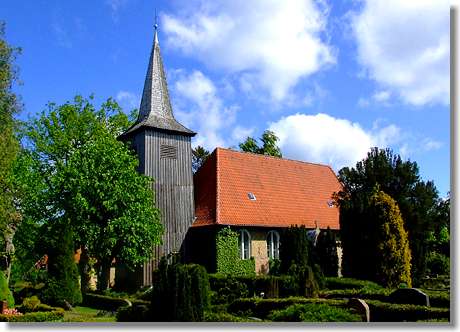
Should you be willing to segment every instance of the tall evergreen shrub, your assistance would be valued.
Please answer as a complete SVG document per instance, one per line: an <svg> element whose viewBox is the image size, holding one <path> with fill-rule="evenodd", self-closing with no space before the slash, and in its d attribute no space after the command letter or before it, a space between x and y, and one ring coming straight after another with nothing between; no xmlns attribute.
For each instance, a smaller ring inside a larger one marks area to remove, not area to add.
<svg viewBox="0 0 460 332"><path fill-rule="evenodd" d="M56 224L49 228L46 237L46 252L48 256L48 272L46 285L41 295L42 302L52 305L63 306L66 301L72 305L78 304L82 302L82 296L78 279L79 275L77 266L74 257L74 251L73 234L70 228Z"/></svg>
<svg viewBox="0 0 460 332"><path fill-rule="evenodd" d="M323 283L323 275L318 264L318 259L314 251L313 244L308 237L308 232L305 226L292 226L284 230L280 244L280 267L281 273L286 274L292 277L294 290L297 295L312 297L317 296L319 288Z"/></svg>
<svg viewBox="0 0 460 332"><path fill-rule="evenodd" d="M336 237L329 227L328 227L326 231L323 231L319 234L316 246L316 252L318 257L318 261L322 271L325 276L330 277L336 277L338 274L338 258L336 241Z"/></svg>
<svg viewBox="0 0 460 332"><path fill-rule="evenodd" d="M203 321L205 309L208 309L210 303L209 296L210 289L209 282L206 271L202 266L194 264L187 265L176 263L168 264L165 258L160 263L159 268L154 274L154 288L152 294L150 316L153 321Z"/></svg>

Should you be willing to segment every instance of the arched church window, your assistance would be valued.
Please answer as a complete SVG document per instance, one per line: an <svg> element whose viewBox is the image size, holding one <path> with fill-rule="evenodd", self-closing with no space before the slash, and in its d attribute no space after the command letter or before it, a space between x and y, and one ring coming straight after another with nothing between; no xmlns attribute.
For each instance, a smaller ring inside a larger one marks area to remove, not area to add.
<svg viewBox="0 0 460 332"><path fill-rule="evenodd" d="M278 232L273 230L267 233L267 254L268 258L273 259L279 259L279 249L280 237Z"/></svg>
<svg viewBox="0 0 460 332"><path fill-rule="evenodd" d="M244 229L243 229L239 231L239 247L240 257L243 259L249 259L251 256L251 252L250 247L251 243L251 239L250 235L248 231Z"/></svg>

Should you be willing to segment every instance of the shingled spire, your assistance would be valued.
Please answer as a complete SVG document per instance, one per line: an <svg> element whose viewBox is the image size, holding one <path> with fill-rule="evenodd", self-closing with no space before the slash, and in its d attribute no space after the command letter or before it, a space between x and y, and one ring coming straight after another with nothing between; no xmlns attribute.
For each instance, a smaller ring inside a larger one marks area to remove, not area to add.
<svg viewBox="0 0 460 332"><path fill-rule="evenodd" d="M135 124L124 133L123 136L133 133L142 127L147 127L180 133L189 136L194 136L195 133L182 125L174 118L168 91L166 77L161 56L157 30L157 24L155 24L155 28L153 45L148 66L138 118Z"/></svg>

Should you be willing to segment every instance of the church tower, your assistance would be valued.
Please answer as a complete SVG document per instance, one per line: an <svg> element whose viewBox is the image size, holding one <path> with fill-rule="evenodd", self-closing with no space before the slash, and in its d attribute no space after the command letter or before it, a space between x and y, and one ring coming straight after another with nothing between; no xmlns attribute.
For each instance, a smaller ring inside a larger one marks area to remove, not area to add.
<svg viewBox="0 0 460 332"><path fill-rule="evenodd" d="M157 267L160 258L172 252L179 252L187 231L194 219L194 208L191 139L196 134L179 123L174 117L169 97L166 78L161 57L156 23L155 25L154 40L149 62L137 121L124 133L119 137L123 140L129 140L137 153L139 160L139 172L153 178L153 188L155 192L155 206L161 210L161 221L164 226L163 244L153 248L153 260L144 264L142 271L138 271L135 283L141 286L150 285L152 281L152 270Z"/></svg>

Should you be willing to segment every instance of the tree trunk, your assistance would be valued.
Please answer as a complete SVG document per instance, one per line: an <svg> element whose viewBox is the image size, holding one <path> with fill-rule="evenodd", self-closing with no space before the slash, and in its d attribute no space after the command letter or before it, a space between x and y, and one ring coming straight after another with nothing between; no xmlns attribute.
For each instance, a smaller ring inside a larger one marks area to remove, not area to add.
<svg viewBox="0 0 460 332"><path fill-rule="evenodd" d="M81 289L82 293L87 293L90 289L90 283L91 277L90 272L91 268L89 264L89 259L88 252L86 248L82 247L81 250L80 260L78 265L81 279Z"/></svg>
<svg viewBox="0 0 460 332"><path fill-rule="evenodd" d="M107 290L109 287L110 270L111 264L111 259L102 260L99 269L97 285L98 290L101 291Z"/></svg>
<svg viewBox="0 0 460 332"><path fill-rule="evenodd" d="M15 252L15 248L13 243L13 239L16 231L17 229L17 220L14 220L14 221L8 224L6 229L4 233L5 249L6 253L5 257L6 263L6 275L7 283L9 284L10 277L11 271L11 266L12 262ZM17 219L20 220L20 218Z"/></svg>

